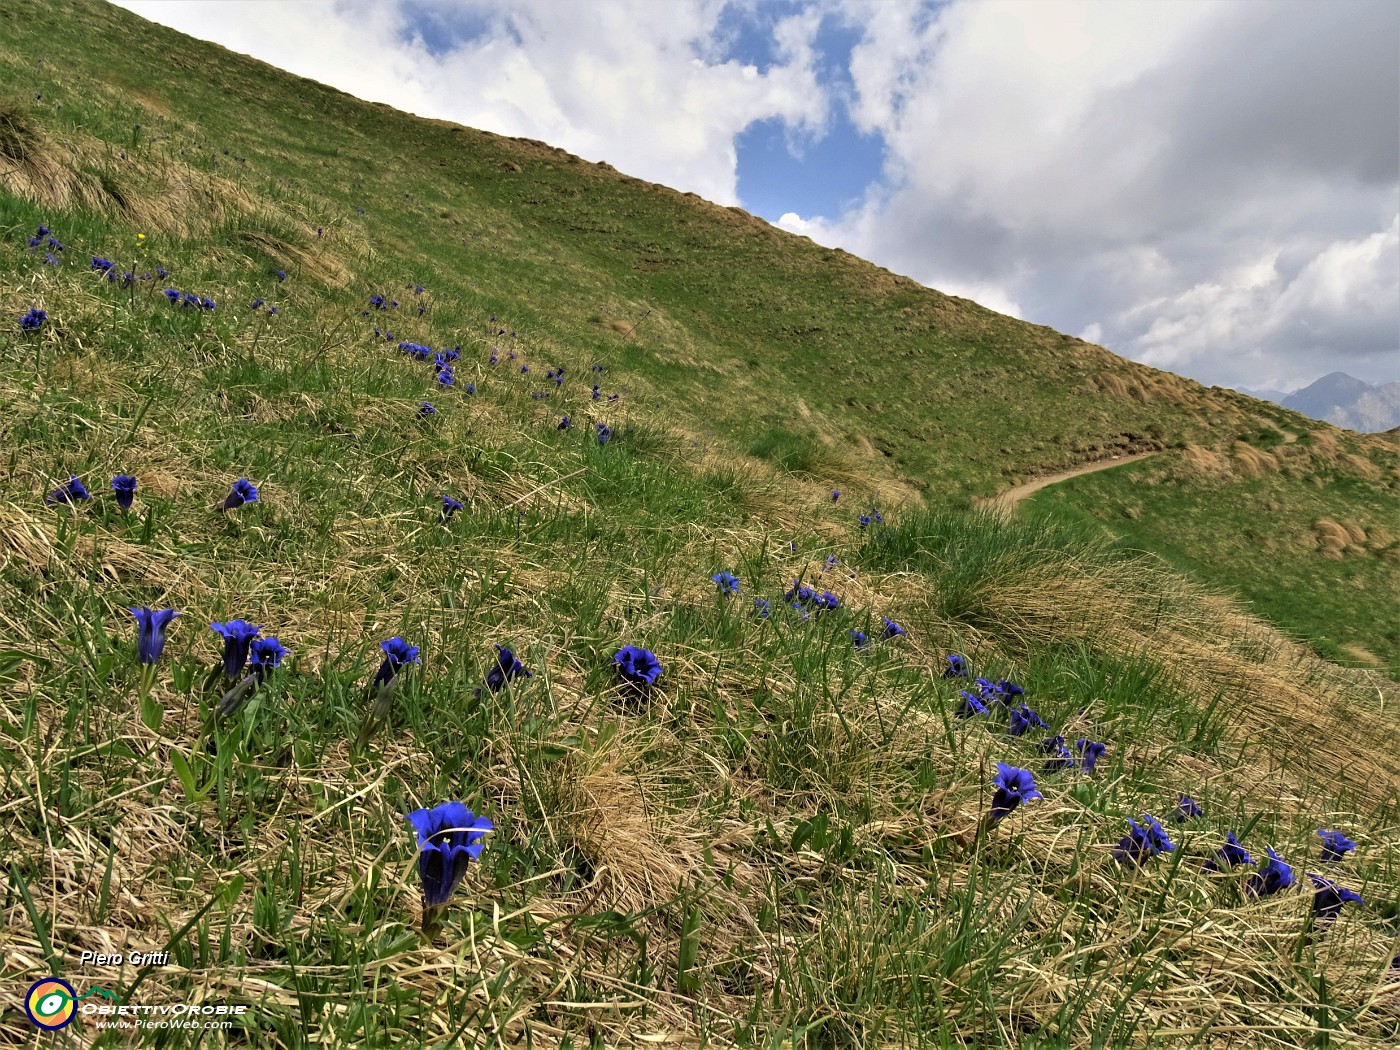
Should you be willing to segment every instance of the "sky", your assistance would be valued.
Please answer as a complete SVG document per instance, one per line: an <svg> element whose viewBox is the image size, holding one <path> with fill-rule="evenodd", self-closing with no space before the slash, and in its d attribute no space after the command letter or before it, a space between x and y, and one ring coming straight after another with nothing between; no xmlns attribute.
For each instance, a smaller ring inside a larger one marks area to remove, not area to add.
<svg viewBox="0 0 1400 1050"><path fill-rule="evenodd" d="M1124 356L1212 384L1289 391L1336 370L1376 383L1400 380L1400 7L1390 0L1177 0L1110 3L1105 0L589 0L117 0L142 16L373 101L507 135L539 139L630 174L751 211L781 228L848 251L943 291L1100 344Z"/></svg>

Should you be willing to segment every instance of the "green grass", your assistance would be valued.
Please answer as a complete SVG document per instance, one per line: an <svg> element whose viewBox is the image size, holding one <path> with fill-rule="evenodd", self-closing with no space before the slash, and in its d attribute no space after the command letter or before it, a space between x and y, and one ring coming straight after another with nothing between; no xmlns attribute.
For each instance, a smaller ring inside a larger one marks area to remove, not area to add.
<svg viewBox="0 0 1400 1050"><path fill-rule="evenodd" d="M1274 472L1257 477L1232 476L1207 485L1182 481L1175 466L1152 460L1081 477L1044 489L1033 498L1033 507L1061 520L1106 524L1123 544L1159 555L1176 568L1203 581L1219 581L1257 613L1337 662L1385 667L1392 676L1400 676L1400 635L1393 599L1400 545L1391 531L1400 519L1400 497L1384 482L1325 467L1310 474L1316 484L1299 484ZM1340 551L1320 543L1318 521L1353 522L1361 525L1366 538Z"/></svg>
<svg viewBox="0 0 1400 1050"><path fill-rule="evenodd" d="M0 69L56 171L77 172L64 205L0 187L0 306L49 311L40 332L0 334L0 750L3 1034L28 1041L23 990L50 972L144 1005L197 999L249 1006L227 1032L103 1033L82 1016L79 1037L104 1045L603 1046L653 1041L755 1047L1204 1045L1232 1032L1261 1045L1390 1045L1400 1034L1396 986L1379 982L1396 942L1398 725L1373 693L1154 559L1130 553L1081 520L1001 519L963 506L1008 479L1140 443L1261 434L1249 407L899 280L747 220L532 145L404 118L150 27L116 8L29 3L0 8ZM1199 867L1233 830L1256 855L1272 844L1304 879L1325 825L1362 843L1336 876L1369 901L1314 937L1305 892L1257 901ZM948 652L966 653L980 676L1015 680L1055 733L1109 744L1096 773L1042 771L1042 737L1010 737L1003 717L957 719L959 682L940 677ZM409 811L451 798L497 825L436 927L424 924ZM213 717L223 689L215 620L258 623L293 653L231 718ZM1168 817L1182 791L1203 802L1206 818L1171 830L1178 850L1131 870L1111 856L1130 816ZM370 719L380 640L399 635L422 648L382 718ZM1036 770L1044 798L985 828L998 761ZM144 681L128 606L179 608L163 657ZM619 684L611 660L623 643L654 650L666 671L647 694ZM170 950L171 967L99 970L77 963L81 949ZM394 346L400 339L462 349L451 390ZM840 608L801 619L784 600L795 579L840 596ZM481 686L502 644L535 673L494 694ZM93 254L171 277L122 287L87 268ZM76 508L44 506L43 494L77 473L97 498ZM68 245L57 268L24 245L41 221ZM224 515L218 505L239 476L259 485L261 500ZM140 479L130 514L106 490L117 471ZM172 307L166 285L217 299L214 312ZM850 630L878 637L888 616L909 635L856 650ZM709 577L724 568L742 578L741 595L722 598ZM887 520L862 531L854 519L875 503ZM375 292L403 305L362 316ZM644 319L630 338L600 322ZM444 523L442 493L466 505Z"/></svg>

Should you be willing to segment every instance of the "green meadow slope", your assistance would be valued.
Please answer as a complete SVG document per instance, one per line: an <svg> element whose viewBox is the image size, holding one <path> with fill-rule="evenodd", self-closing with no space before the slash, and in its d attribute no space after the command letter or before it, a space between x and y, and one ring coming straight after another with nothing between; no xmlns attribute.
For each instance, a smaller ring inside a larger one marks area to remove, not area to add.
<svg viewBox="0 0 1400 1050"><path fill-rule="evenodd" d="M0 771L0 1034L16 1045L35 1039L26 992L48 975L138 1006L189 1001L246 1007L227 1030L105 1030L81 1011L71 1030L83 1044L334 1046L1150 1046L1391 1047L1399 1038L1400 727L1392 681L1321 660L1394 661L1380 596L1395 579L1396 447L1121 360L1101 349L928 289L760 222L553 149L406 116L298 79L96 3L20 2L0 7ZM411 813L455 799L495 825L441 910L425 908ZM977 505L1014 482L1128 450L1160 455L1048 489L1010 518ZM276 667L225 681L215 623L247 619L291 651ZM1275 849L1293 875L1276 893L1261 864L1208 871L1230 833L1260 862ZM158 658L140 663L134 608L177 610ZM1030 772L1042 797L996 811L998 763ZM663 670L649 688L624 680L615 659L627 645L652 651ZM1328 921L1308 874L1326 875L1365 899ZM167 965L93 967L81 952L169 951ZM381 643L398 636L419 650L380 691ZM1343 580L1376 599L1369 613L1309 599ZM1123 852L1122 839L1150 813L1172 844ZM1356 848L1324 861L1318 829L1342 831ZM492 682L504 646L532 673ZM990 695L1013 681L1040 722ZM1249 555L1214 544L1223 524L1250 540ZM1294 633L1282 634L1223 592L1232 589ZM954 652L988 681L944 677ZM257 485L258 501L225 506L240 478ZM119 473L137 480L129 510L109 487ZM1107 747L1093 769L1079 761L1079 740ZM1296 575L1260 575L1298 552ZM1173 822L1183 793L1205 812Z"/></svg>

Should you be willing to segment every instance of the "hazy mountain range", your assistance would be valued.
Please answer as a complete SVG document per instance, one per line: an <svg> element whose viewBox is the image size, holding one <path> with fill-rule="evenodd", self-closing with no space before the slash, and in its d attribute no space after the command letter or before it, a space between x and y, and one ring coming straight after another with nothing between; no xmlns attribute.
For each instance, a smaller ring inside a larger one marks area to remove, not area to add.
<svg viewBox="0 0 1400 1050"><path fill-rule="evenodd" d="M1288 393L1276 390L1238 388L1243 392L1264 400L1268 400L1312 418L1326 421L1351 430L1366 433L1377 433L1400 426L1400 380L1380 385L1373 385L1342 372L1333 372L1298 390Z"/></svg>

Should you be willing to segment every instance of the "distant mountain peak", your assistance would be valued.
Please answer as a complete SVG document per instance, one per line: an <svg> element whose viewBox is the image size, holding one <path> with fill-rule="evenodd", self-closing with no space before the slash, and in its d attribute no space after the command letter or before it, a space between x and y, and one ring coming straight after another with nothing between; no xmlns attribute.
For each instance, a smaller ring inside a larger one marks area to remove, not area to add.
<svg viewBox="0 0 1400 1050"><path fill-rule="evenodd" d="M1370 384L1338 370L1323 376L1311 384L1283 398L1279 403L1285 408L1356 431L1374 433L1385 431L1400 425L1400 382L1393 382L1380 386Z"/></svg>

